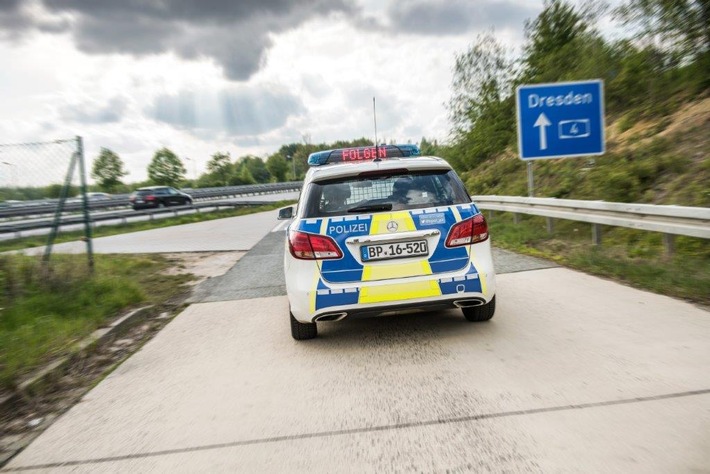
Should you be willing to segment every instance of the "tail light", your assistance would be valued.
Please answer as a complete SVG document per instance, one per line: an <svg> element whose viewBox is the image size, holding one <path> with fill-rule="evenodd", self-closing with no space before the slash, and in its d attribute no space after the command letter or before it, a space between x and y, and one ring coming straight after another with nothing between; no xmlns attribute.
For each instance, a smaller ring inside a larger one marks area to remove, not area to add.
<svg viewBox="0 0 710 474"><path fill-rule="evenodd" d="M289 248L291 253L295 258L307 260L314 260L337 259L342 258L342 252L332 238L325 236L294 231L289 233Z"/></svg>
<svg viewBox="0 0 710 474"><path fill-rule="evenodd" d="M487 224L483 215L478 213L478 215L460 222L453 226L450 230L446 240L446 247L456 247L485 241L489 237Z"/></svg>
<svg viewBox="0 0 710 474"><path fill-rule="evenodd" d="M156 199L157 198L153 195L148 195L143 198L147 201L152 201Z"/></svg>

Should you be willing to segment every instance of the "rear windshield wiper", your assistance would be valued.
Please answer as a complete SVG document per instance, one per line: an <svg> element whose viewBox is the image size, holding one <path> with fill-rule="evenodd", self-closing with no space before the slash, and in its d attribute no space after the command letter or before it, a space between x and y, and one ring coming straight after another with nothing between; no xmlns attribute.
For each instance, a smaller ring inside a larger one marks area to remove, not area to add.
<svg viewBox="0 0 710 474"><path fill-rule="evenodd" d="M363 205L354 207L347 210L348 213L363 212L391 211L392 207L392 203L381 203L379 204Z"/></svg>

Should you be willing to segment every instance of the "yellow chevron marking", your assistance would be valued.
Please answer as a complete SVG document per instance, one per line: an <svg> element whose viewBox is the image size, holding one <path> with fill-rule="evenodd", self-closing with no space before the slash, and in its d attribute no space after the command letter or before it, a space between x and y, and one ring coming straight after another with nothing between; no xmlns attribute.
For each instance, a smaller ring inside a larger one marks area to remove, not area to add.
<svg viewBox="0 0 710 474"><path fill-rule="evenodd" d="M362 281L371 281L433 274L428 260L419 262L399 263L385 264L381 262L373 265L364 264L363 271ZM387 224L391 221L397 222L398 226L397 232L404 232L417 230L413 219L411 215L408 211L402 211L385 214L374 214L372 218L370 230L370 235L387 234L393 234L387 228Z"/></svg>
<svg viewBox="0 0 710 474"><path fill-rule="evenodd" d="M418 298L432 297L441 295L441 291L438 282L434 281L424 281L420 282L416 282L388 285L384 285L360 288L359 303L362 304L404 300Z"/></svg>
<svg viewBox="0 0 710 474"><path fill-rule="evenodd" d="M431 275L432 271L429 262L425 260L416 262L379 265L365 265L363 272L362 281L372 281L385 279L400 278L422 275Z"/></svg>
<svg viewBox="0 0 710 474"><path fill-rule="evenodd" d="M401 211L399 212L373 214L370 229L370 235L391 234L391 233L387 228L387 224L391 221L397 222L398 226L397 232L412 231L416 230L413 218L408 211Z"/></svg>

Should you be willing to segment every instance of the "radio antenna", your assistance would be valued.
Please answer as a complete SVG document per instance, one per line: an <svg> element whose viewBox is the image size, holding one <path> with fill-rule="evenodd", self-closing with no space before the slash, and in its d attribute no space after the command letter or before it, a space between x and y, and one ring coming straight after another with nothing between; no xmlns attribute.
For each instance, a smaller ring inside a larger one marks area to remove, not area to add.
<svg viewBox="0 0 710 474"><path fill-rule="evenodd" d="M373 113L374 123L375 139L376 157L379 157L378 142L377 131L376 110L376 103L374 95L373 98Z"/></svg>
<svg viewBox="0 0 710 474"><path fill-rule="evenodd" d="M378 143L377 130L376 111L376 101L374 95L373 98L373 114L374 122L375 140L375 144L377 147Z"/></svg>

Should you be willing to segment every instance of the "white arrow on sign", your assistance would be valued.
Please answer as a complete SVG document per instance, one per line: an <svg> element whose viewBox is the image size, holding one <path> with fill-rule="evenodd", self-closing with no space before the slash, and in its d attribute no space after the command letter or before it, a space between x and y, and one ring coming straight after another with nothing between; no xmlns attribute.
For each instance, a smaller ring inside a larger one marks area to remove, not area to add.
<svg viewBox="0 0 710 474"><path fill-rule="evenodd" d="M547 141L546 128L552 124L543 112L540 115L534 124L534 127L539 127L540 135L540 150L547 150Z"/></svg>

